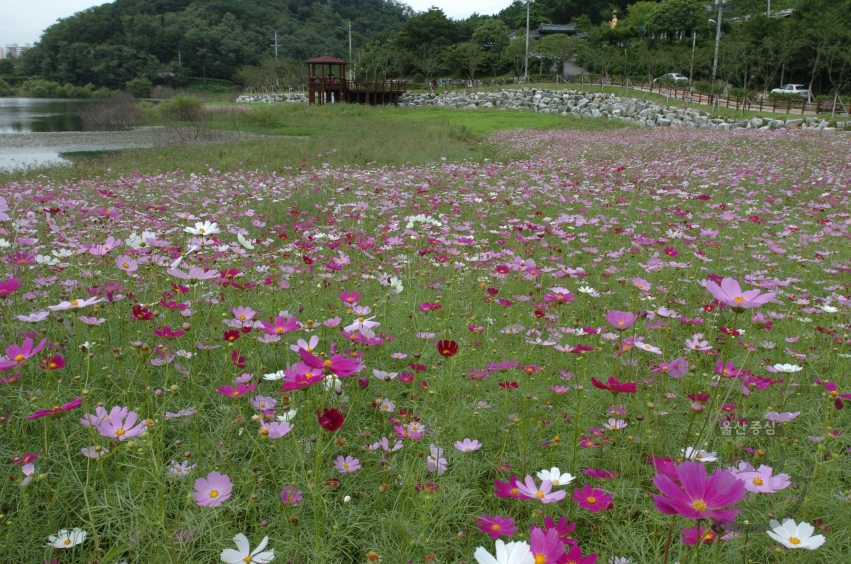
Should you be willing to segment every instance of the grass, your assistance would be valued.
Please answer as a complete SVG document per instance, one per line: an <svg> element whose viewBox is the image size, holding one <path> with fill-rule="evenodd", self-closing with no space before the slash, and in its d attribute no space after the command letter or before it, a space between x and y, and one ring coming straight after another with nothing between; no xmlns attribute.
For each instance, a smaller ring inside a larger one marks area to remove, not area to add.
<svg viewBox="0 0 851 564"><path fill-rule="evenodd" d="M494 110L462 111L338 105L318 107L296 104L256 105L248 112L214 112L213 128L252 132L265 137L220 144L173 146L115 152L87 159L84 154L76 157L74 166L0 173L0 179L8 181L45 175L53 180L102 176L116 177L134 172L149 173L160 171L182 170L186 174L205 172L212 168L219 170L239 170L282 171L319 165L388 166L416 165L444 161L455 162L505 159L514 156L496 152L484 137L500 130L577 128L583 130L598 130L619 125L589 120ZM147 115L149 123L157 123L156 110L152 108Z"/></svg>

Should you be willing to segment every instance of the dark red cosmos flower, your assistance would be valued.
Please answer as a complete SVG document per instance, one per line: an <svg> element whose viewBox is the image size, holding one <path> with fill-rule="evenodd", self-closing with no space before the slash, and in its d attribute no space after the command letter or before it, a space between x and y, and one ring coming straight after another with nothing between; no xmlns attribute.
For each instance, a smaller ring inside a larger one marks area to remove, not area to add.
<svg viewBox="0 0 851 564"><path fill-rule="evenodd" d="M56 370L65 367L66 363L64 358L61 355L58 354L46 357L43 357L40 361L40 368L43 370Z"/></svg>
<svg viewBox="0 0 851 564"><path fill-rule="evenodd" d="M629 383L631 382L621 383L617 378L609 377L606 385L592 376L591 381L594 387L601 389L610 391L615 394L620 393L637 393L636 383Z"/></svg>
<svg viewBox="0 0 851 564"><path fill-rule="evenodd" d="M140 305L135 305L132 309L132 313L134 317L140 320L146 321L152 319L152 314L151 310Z"/></svg>
<svg viewBox="0 0 851 564"><path fill-rule="evenodd" d="M185 294L189 292L189 288L185 286L179 285L172 282L171 284L172 290L176 293Z"/></svg>
<svg viewBox="0 0 851 564"><path fill-rule="evenodd" d="M410 366L412 370L417 371L424 371L426 370L426 366L422 364L415 363L411 363Z"/></svg>
<svg viewBox="0 0 851 564"><path fill-rule="evenodd" d="M231 329L224 332L223 335L223 340L227 341L232 342L240 338L240 331Z"/></svg>
<svg viewBox="0 0 851 564"><path fill-rule="evenodd" d="M25 453L21 456L16 456L12 458L11 464L20 466L31 463L36 461L40 455L40 452L36 453Z"/></svg>
<svg viewBox="0 0 851 564"><path fill-rule="evenodd" d="M237 349L231 352L231 361L237 368L244 369L246 366L246 359L243 355L242 357Z"/></svg>
<svg viewBox="0 0 851 564"><path fill-rule="evenodd" d="M319 425L324 429L331 432L335 432L340 429L344 422L344 416L336 409L330 409L326 408L321 413L317 412L317 417Z"/></svg>
<svg viewBox="0 0 851 564"><path fill-rule="evenodd" d="M451 357L458 353L458 345L455 341L451 340L440 340L436 345L438 351L442 356L447 357Z"/></svg>
<svg viewBox="0 0 851 564"><path fill-rule="evenodd" d="M156 336L159 336L165 338L178 338L185 334L185 331L179 330L172 330L169 326L165 326L160 329L154 329L153 332Z"/></svg>
<svg viewBox="0 0 851 564"><path fill-rule="evenodd" d="M519 386L518 382L514 381L505 381L498 383L499 387L506 389L517 389Z"/></svg>

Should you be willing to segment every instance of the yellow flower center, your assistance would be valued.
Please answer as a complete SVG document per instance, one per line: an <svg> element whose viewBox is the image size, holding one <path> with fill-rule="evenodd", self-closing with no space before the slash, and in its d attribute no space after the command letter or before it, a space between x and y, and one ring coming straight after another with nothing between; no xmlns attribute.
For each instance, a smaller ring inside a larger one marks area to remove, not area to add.
<svg viewBox="0 0 851 564"><path fill-rule="evenodd" d="M494 531L499 531L500 529L500 525L495 523L491 525L491 529Z"/></svg>
<svg viewBox="0 0 851 564"><path fill-rule="evenodd" d="M796 537L790 537L789 540L790 543L794 545L797 545L801 543L800 539L799 539Z"/></svg>
<svg viewBox="0 0 851 564"><path fill-rule="evenodd" d="M542 554L537 554L535 555L534 556L534 560L535 564L546 564L547 560L547 559L546 555Z"/></svg>
<svg viewBox="0 0 851 564"><path fill-rule="evenodd" d="M352 303L354 302L354 298L353 297L350 297L346 298L346 300L348 303Z"/></svg>
<svg viewBox="0 0 851 564"><path fill-rule="evenodd" d="M243 321L246 319L246 316L244 315L240 315L239 318L242 322Z"/></svg>
<svg viewBox="0 0 851 564"><path fill-rule="evenodd" d="M734 298L734 301L738 303L742 303L746 301L745 300L743 297L739 296L738 296Z"/></svg>
<svg viewBox="0 0 851 564"><path fill-rule="evenodd" d="M759 477L755 477L753 480L753 484L757 486L759 486L763 485L763 480Z"/></svg>
<svg viewBox="0 0 851 564"><path fill-rule="evenodd" d="M703 512L707 510L707 506L705 502L701 499L697 499L699 500L695 500L692 504L693 509L694 509L699 512Z"/></svg>
<svg viewBox="0 0 851 564"><path fill-rule="evenodd" d="M19 354L15 356L14 360L19 363L26 359L26 356L22 354Z"/></svg>
<svg viewBox="0 0 851 564"><path fill-rule="evenodd" d="M261 429L260 434L264 436L267 436L269 433L269 429L265 427Z"/></svg>
<svg viewBox="0 0 851 564"><path fill-rule="evenodd" d="M277 327L276 330L277 333L283 333L283 327Z"/></svg>
<svg viewBox="0 0 851 564"><path fill-rule="evenodd" d="M557 297L557 301L563 301L564 297L562 295L558 295Z"/></svg>
<svg viewBox="0 0 851 564"><path fill-rule="evenodd" d="M343 466L344 469L348 469L349 468L349 464L348 463L344 463Z"/></svg>
<svg viewBox="0 0 851 564"><path fill-rule="evenodd" d="M64 545L70 545L72 541L69 539L65 539L63 542Z"/></svg>
<svg viewBox="0 0 851 564"><path fill-rule="evenodd" d="M78 307L77 306L79 302L78 300L74 300L70 302L70 305L74 307Z"/></svg>
<svg viewBox="0 0 851 564"><path fill-rule="evenodd" d="M122 428L120 428L115 431L116 436L120 436L119 437L125 434L127 432Z"/></svg>
<svg viewBox="0 0 851 564"><path fill-rule="evenodd" d="M245 556L243 560L245 563L249 563L253 562L253 559L251 555L247 555L249 556Z"/></svg>
<svg viewBox="0 0 851 564"><path fill-rule="evenodd" d="M358 319L359 320L357 321L362 323L364 320L364 318L363 317L359 317Z"/></svg>
<svg viewBox="0 0 851 564"><path fill-rule="evenodd" d="M123 268L129 268L130 265L126 262L123 262L122 265Z"/></svg>
<svg viewBox="0 0 851 564"><path fill-rule="evenodd" d="M240 393L239 390L234 390L232 394L233 397L238 397Z"/></svg>
<svg viewBox="0 0 851 564"><path fill-rule="evenodd" d="M587 502L590 504L595 504L596 502L596 498L592 496L591 496L587 498Z"/></svg>
<svg viewBox="0 0 851 564"><path fill-rule="evenodd" d="M545 494L540 490L539 489L536 493L536 496L540 498L544 498Z"/></svg>
<svg viewBox="0 0 851 564"><path fill-rule="evenodd" d="M517 488L513 488L510 490L512 495L518 495L519 491Z"/></svg>
<svg viewBox="0 0 851 564"><path fill-rule="evenodd" d="M324 363L324 367L329 368L332 366L332 361L330 360L325 360Z"/></svg>
<svg viewBox="0 0 851 564"><path fill-rule="evenodd" d="M199 228L199 233L204 234L205 232L206 231L202 228Z"/></svg>
<svg viewBox="0 0 851 564"><path fill-rule="evenodd" d="M215 498L218 497L219 493L217 490L211 490L209 493L209 497L211 498Z"/></svg>
<svg viewBox="0 0 851 564"><path fill-rule="evenodd" d="M618 321L618 325L620 326L622 326L626 323L623 321Z"/></svg>

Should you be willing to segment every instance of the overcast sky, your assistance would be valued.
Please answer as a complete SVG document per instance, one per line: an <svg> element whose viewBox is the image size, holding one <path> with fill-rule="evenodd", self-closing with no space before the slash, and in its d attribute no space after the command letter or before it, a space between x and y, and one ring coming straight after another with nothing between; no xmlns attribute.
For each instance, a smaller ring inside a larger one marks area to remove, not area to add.
<svg viewBox="0 0 851 564"><path fill-rule="evenodd" d="M44 30L61 18L65 18L90 7L106 3L98 0L2 0L3 7L0 11L0 47L12 43L24 44L37 42ZM511 4L511 0L410 0L404 3L410 4L416 11L426 11L432 6L441 7L450 18L463 19L475 12L482 14L494 14Z"/></svg>

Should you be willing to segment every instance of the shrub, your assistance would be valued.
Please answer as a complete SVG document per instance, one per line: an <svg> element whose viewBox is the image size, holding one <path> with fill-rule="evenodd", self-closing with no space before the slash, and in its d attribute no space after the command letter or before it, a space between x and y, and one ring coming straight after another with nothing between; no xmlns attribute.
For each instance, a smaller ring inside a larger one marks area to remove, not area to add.
<svg viewBox="0 0 851 564"><path fill-rule="evenodd" d="M176 93L175 89L170 86L166 85L157 85L151 90L150 97L155 99L166 100L172 98Z"/></svg>
<svg viewBox="0 0 851 564"><path fill-rule="evenodd" d="M417 86L422 85L425 81L426 77L421 73L417 73L413 75L412 79L415 86Z"/></svg>
<svg viewBox="0 0 851 564"><path fill-rule="evenodd" d="M76 86L69 83L63 86L59 91L60 98L83 99L92 98L94 87L90 84L85 87Z"/></svg>
<svg viewBox="0 0 851 564"><path fill-rule="evenodd" d="M202 100L194 96L184 94L180 94L158 105L165 124L181 141L192 140L210 137L212 131L210 125L210 114L206 110Z"/></svg>
<svg viewBox="0 0 851 564"><path fill-rule="evenodd" d="M148 78L142 77L137 77L127 83L125 88L127 92L130 92L135 98L148 98L150 97L153 86L152 82Z"/></svg>
<svg viewBox="0 0 851 564"><path fill-rule="evenodd" d="M34 98L57 98L62 96L62 88L58 83L41 79L31 79L26 81L21 85L20 90L22 96Z"/></svg>
<svg viewBox="0 0 851 564"><path fill-rule="evenodd" d="M7 82L0 78L0 97L9 96L12 94L12 88Z"/></svg>
<svg viewBox="0 0 851 564"><path fill-rule="evenodd" d="M95 131L113 131L130 129L139 121L140 111L131 95L124 93L120 93L114 96L102 100L84 108L78 112L86 130Z"/></svg>

